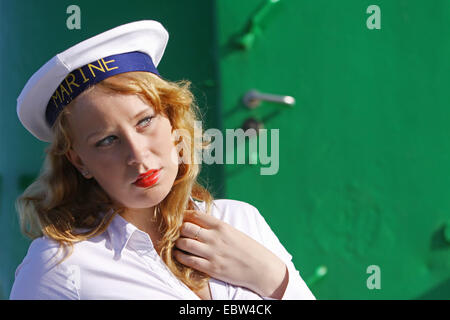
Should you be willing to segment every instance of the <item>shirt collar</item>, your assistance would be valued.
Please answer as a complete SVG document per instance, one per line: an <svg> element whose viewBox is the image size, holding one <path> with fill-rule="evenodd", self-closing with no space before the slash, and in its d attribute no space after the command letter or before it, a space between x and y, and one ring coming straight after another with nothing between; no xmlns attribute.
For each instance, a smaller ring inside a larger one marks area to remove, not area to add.
<svg viewBox="0 0 450 320"><path fill-rule="evenodd" d="M118 214L116 214L107 229L111 244L114 251L114 258L119 259L123 251L127 247L135 251L140 255L153 252L155 254L157 254L154 249L153 244L148 234L138 229L138 228Z"/></svg>
<svg viewBox="0 0 450 320"><path fill-rule="evenodd" d="M124 249L127 247L141 254L150 253L154 255L157 254L149 235L141 230L118 214L116 214L107 229L107 231L114 254L114 259L119 259ZM202 210L198 207L203 203L197 201L190 197L190 199L196 205L197 209Z"/></svg>

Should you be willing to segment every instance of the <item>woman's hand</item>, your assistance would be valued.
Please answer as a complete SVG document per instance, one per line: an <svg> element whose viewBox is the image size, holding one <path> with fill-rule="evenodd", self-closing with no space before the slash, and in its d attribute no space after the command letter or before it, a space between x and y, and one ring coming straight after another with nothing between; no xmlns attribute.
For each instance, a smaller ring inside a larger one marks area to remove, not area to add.
<svg viewBox="0 0 450 320"><path fill-rule="evenodd" d="M281 299L288 283L288 274L286 265L273 253L255 240L228 224L212 216L190 210L186 212L184 222L181 228L181 237L176 241L174 253L175 257L179 262L209 275L214 278L239 286L245 287L255 292L261 296Z"/></svg>

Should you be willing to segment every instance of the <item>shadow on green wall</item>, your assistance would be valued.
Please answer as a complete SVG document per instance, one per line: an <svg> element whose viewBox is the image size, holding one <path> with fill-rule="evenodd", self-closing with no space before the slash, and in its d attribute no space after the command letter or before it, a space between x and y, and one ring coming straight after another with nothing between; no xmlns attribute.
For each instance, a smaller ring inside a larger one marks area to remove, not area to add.
<svg viewBox="0 0 450 320"><path fill-rule="evenodd" d="M449 300L450 298L450 278L447 279L447 280L443 282L431 289L426 292L420 296L415 299L422 300Z"/></svg>

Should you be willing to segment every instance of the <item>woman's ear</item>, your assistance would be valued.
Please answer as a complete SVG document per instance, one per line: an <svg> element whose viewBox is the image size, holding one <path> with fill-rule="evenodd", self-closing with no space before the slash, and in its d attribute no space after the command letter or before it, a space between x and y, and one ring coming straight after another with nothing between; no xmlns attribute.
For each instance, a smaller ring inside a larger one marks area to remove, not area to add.
<svg viewBox="0 0 450 320"><path fill-rule="evenodd" d="M92 178L92 176L82 160L76 151L71 148L66 152L66 157L77 169L86 179Z"/></svg>

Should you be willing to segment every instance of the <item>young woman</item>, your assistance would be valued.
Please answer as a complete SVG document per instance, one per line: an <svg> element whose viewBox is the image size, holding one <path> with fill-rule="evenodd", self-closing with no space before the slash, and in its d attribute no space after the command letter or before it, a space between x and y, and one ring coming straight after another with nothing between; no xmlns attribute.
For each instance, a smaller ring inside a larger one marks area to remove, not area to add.
<svg viewBox="0 0 450 320"><path fill-rule="evenodd" d="M202 147L194 143L194 122L200 118L188 81L171 82L164 80L156 69L164 51L168 38L167 31L157 21L138 21L115 28L80 43L57 55L33 75L18 98L18 115L25 127L39 139L50 142L42 171L37 180L26 189L17 202L23 232L34 239L23 262L18 266L10 299L315 299L292 263L291 258L256 208L246 203L232 200L214 200L208 191L196 181L200 169L193 159Z"/></svg>

